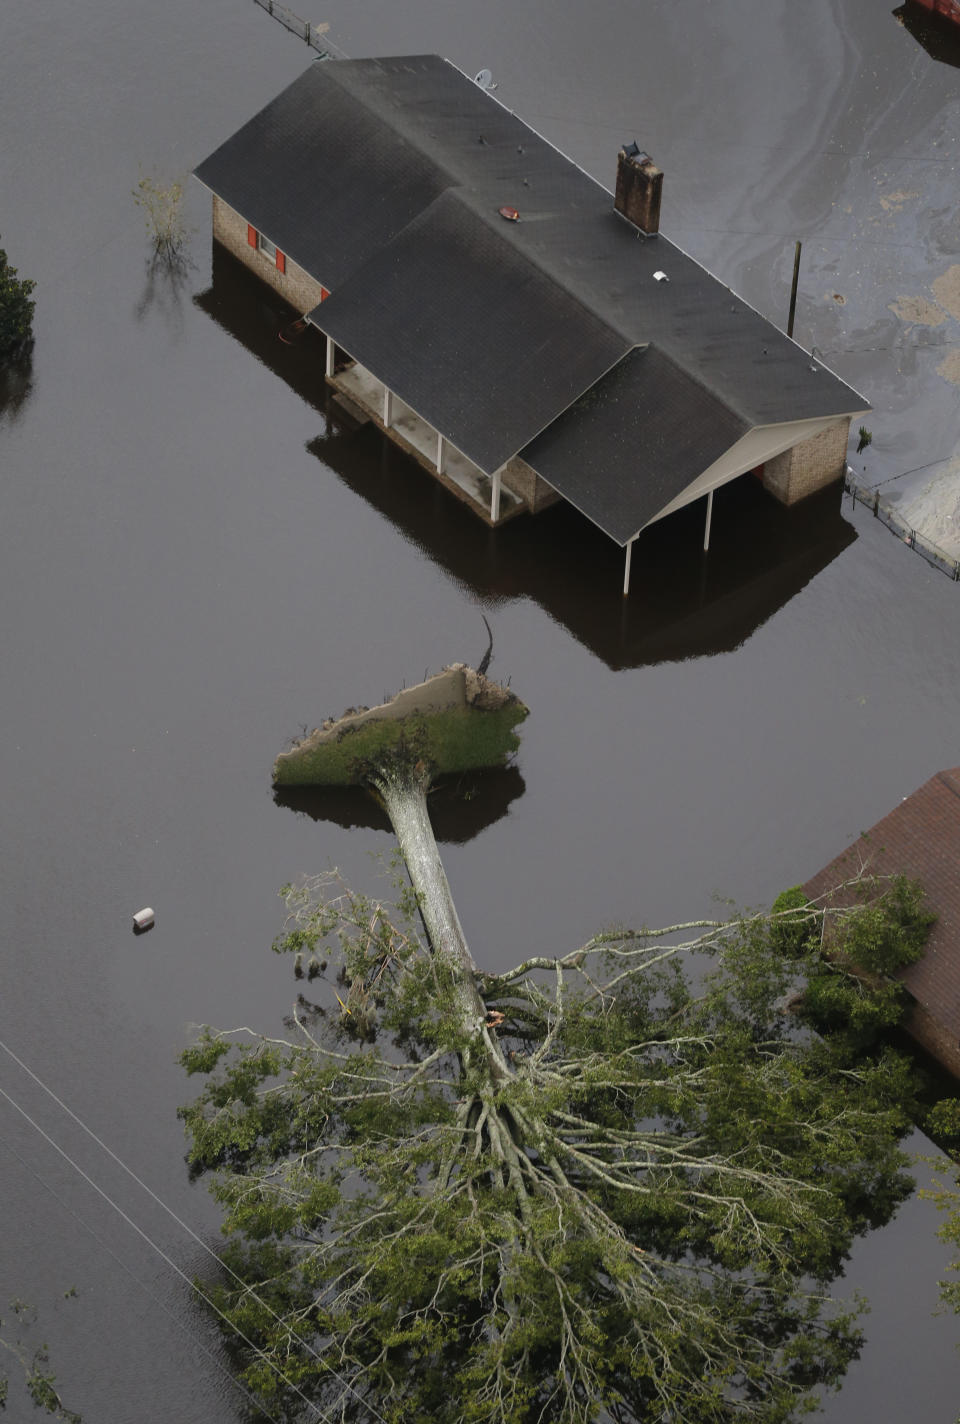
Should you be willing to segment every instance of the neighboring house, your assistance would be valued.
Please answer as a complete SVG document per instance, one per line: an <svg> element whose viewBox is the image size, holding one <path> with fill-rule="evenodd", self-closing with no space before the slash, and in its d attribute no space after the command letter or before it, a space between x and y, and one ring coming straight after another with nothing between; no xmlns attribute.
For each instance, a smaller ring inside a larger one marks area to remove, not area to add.
<svg viewBox="0 0 960 1424"><path fill-rule="evenodd" d="M913 1000L904 1026L914 1039L950 1072L960 1077L960 766L937 773L802 887L809 899L819 899L865 868L873 875L905 874L922 882L929 905L938 916L921 958L898 974Z"/></svg>
<svg viewBox="0 0 960 1424"><path fill-rule="evenodd" d="M524 508L535 512L563 497L626 550L625 593L633 542L644 527L698 498L707 498L707 545L713 490L748 471L761 471L766 488L788 505L843 474L851 418L867 411L864 399L658 232L662 173L632 142L619 151L615 198L451 63L435 55L316 63L196 168L196 175L213 193L213 235L327 336L326 378L493 525Z"/></svg>

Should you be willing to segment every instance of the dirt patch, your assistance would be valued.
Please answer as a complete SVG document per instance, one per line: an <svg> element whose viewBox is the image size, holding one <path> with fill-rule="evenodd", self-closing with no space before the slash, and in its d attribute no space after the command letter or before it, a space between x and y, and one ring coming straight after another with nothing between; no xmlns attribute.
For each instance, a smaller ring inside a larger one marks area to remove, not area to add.
<svg viewBox="0 0 960 1424"><path fill-rule="evenodd" d="M881 207L887 212L896 213L900 212L908 201L919 197L919 193L915 191L906 191L900 190L880 198Z"/></svg>
<svg viewBox="0 0 960 1424"><path fill-rule="evenodd" d="M960 320L960 264L954 264L932 283L932 290L936 299L940 306L954 317Z"/></svg>
<svg viewBox="0 0 960 1424"><path fill-rule="evenodd" d="M889 308L901 320L908 324L935 327L944 323L947 319L947 314L939 305L922 296L901 296L889 304Z"/></svg>
<svg viewBox="0 0 960 1424"><path fill-rule="evenodd" d="M946 380L960 388L960 349L955 348L947 354L937 367L938 373Z"/></svg>

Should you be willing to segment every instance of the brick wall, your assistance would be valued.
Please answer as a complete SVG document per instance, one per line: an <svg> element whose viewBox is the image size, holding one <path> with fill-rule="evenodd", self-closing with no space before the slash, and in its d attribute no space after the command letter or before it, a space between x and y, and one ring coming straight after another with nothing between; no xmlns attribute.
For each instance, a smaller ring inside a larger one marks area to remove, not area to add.
<svg viewBox="0 0 960 1424"><path fill-rule="evenodd" d="M524 461L517 455L504 466L502 473L502 483L522 499L530 511L536 513L546 508L560 499L559 494Z"/></svg>
<svg viewBox="0 0 960 1424"><path fill-rule="evenodd" d="M287 255L285 273L281 273L265 254L249 245L247 220L214 194L213 201L213 236L217 240L300 313L311 310L320 302L322 293L320 283L313 279Z"/></svg>
<svg viewBox="0 0 960 1424"><path fill-rule="evenodd" d="M791 505L819 490L841 477L844 473L849 436L850 418L846 418L766 462L762 483L782 504Z"/></svg>
<svg viewBox="0 0 960 1424"><path fill-rule="evenodd" d="M659 228L663 173L645 153L630 158L624 150L619 150L615 197L615 208L635 226L648 235L657 235Z"/></svg>

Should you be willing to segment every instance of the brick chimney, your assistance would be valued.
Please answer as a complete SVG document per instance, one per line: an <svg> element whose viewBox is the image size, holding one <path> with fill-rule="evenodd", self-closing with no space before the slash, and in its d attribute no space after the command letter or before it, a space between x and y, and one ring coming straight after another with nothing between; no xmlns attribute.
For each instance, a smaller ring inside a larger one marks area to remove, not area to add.
<svg viewBox="0 0 960 1424"><path fill-rule="evenodd" d="M640 150L635 141L623 146L619 151L615 200L615 209L647 236L656 236L658 232L663 174L647 153Z"/></svg>

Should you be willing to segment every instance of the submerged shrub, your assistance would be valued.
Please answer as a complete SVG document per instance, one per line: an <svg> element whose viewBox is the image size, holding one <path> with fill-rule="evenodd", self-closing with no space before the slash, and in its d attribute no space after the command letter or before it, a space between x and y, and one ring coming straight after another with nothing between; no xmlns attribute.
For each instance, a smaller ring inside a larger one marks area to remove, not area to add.
<svg viewBox="0 0 960 1424"><path fill-rule="evenodd" d="M9 263L6 252L0 247L0 362L17 357L32 341L32 322L35 306L31 296L36 284L32 279L19 278L16 269Z"/></svg>

